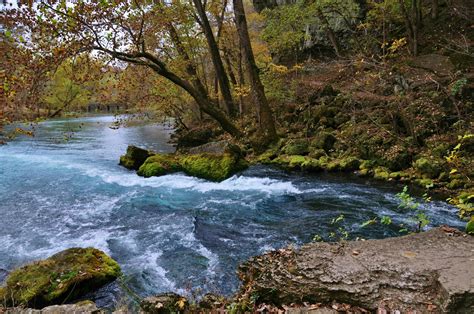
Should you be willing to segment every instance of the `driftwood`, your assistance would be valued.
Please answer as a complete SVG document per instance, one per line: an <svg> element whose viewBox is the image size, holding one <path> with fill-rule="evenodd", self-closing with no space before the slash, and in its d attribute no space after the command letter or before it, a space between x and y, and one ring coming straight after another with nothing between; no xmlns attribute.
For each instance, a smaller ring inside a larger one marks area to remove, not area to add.
<svg viewBox="0 0 474 314"><path fill-rule="evenodd" d="M337 302L355 305L371 310L378 310L429 312L474 313L474 238L452 228L441 227L423 233L381 240L356 241L341 243L313 243L305 245L298 249L283 249L252 258L239 267L239 276L243 283L241 297L251 298L259 303L267 303L280 305L295 303L326 303Z"/></svg>

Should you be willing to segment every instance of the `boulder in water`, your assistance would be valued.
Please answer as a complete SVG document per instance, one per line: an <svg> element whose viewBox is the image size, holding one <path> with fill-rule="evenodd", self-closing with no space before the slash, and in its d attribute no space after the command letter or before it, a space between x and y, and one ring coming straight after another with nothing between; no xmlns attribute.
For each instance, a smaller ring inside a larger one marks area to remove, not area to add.
<svg viewBox="0 0 474 314"><path fill-rule="evenodd" d="M210 143L191 149L188 153L162 154L155 154L149 157L138 170L137 174L144 177L159 176L182 171L189 175L213 181L221 181L226 179L238 172L247 168L248 164L242 156L240 149L236 146L224 141L220 142Z"/></svg>
<svg viewBox="0 0 474 314"><path fill-rule="evenodd" d="M40 308L47 305L60 304L73 300L114 280L120 275L121 271L119 265L111 258L101 251L93 248L71 248L53 255L47 259L35 262L24 266L11 272L6 279L6 285L0 289L0 299L5 301L7 306L18 305L23 305L36 308Z"/></svg>
<svg viewBox="0 0 474 314"><path fill-rule="evenodd" d="M221 155L202 153L204 154L193 154L182 156L180 159L181 166L184 172L189 175L213 181L222 181L230 177L236 173L245 169L249 166L246 161L238 155L226 153Z"/></svg>
<svg viewBox="0 0 474 314"><path fill-rule="evenodd" d="M146 177L159 176L168 174L180 171L182 171L181 165L179 164L179 160L175 154L158 154L148 157L145 162L141 165L137 172L138 175Z"/></svg>
<svg viewBox="0 0 474 314"><path fill-rule="evenodd" d="M150 151L134 146L129 145L131 146L128 146L126 154L120 157L120 161L119 164L130 170L138 170L143 163L145 162L147 158L153 155Z"/></svg>

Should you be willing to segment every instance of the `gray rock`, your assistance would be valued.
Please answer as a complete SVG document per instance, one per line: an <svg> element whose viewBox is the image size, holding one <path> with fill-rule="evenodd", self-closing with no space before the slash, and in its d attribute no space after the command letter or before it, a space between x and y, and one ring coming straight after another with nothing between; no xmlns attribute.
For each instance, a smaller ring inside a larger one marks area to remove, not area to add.
<svg viewBox="0 0 474 314"><path fill-rule="evenodd" d="M299 250L283 249L252 258L239 267L239 276L243 282L243 290L248 295L259 295L258 303L286 304L306 302L313 303L318 302L329 303L333 301L350 304L355 304L370 310L385 308L389 312L397 311L405 312L414 310L423 313L428 311L456 313L474 313L474 238L452 228L440 227L427 232L400 237L381 240L355 241L339 243L313 243L302 246Z"/></svg>
<svg viewBox="0 0 474 314"><path fill-rule="evenodd" d="M145 313L158 314L177 313L184 312L188 306L188 301L183 297L175 293L164 293L159 295L148 297L142 300L140 304L141 309Z"/></svg>
<svg viewBox="0 0 474 314"><path fill-rule="evenodd" d="M5 314L72 314L70 313L79 314L95 314L102 313L93 302L82 302L75 304L55 305L46 307L40 310L36 309L24 308L10 308L6 309Z"/></svg>

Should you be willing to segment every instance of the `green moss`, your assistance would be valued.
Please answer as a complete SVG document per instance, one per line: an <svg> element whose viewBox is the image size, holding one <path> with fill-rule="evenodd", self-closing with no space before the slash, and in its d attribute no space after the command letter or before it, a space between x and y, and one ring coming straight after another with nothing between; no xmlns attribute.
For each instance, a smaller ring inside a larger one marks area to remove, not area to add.
<svg viewBox="0 0 474 314"><path fill-rule="evenodd" d="M54 255L47 259L24 266L10 273L7 279L3 294L7 296L5 299L8 305L19 304L39 307L54 304L59 304L99 287L117 278L121 273L119 265L116 262L101 251L93 248L72 248Z"/></svg>
<svg viewBox="0 0 474 314"><path fill-rule="evenodd" d="M392 179L398 180L402 179L409 178L409 174L405 172L401 171L397 171L399 172L393 172L389 174L389 177Z"/></svg>
<svg viewBox="0 0 474 314"><path fill-rule="evenodd" d="M434 183L432 179L426 178L422 178L424 179L417 179L416 178L415 183L421 187L426 188L432 188L434 185Z"/></svg>
<svg viewBox="0 0 474 314"><path fill-rule="evenodd" d="M319 133L311 140L311 142L310 146L313 148L326 150L324 151L328 152L333 148L336 141L336 137L331 133L329 132L323 131Z"/></svg>
<svg viewBox="0 0 474 314"><path fill-rule="evenodd" d="M390 178L390 174L387 168L381 167L376 167L374 171L374 178L376 179L383 180L387 180Z"/></svg>
<svg viewBox="0 0 474 314"><path fill-rule="evenodd" d="M463 180L459 179L452 179L446 186L447 188L452 189L458 189L464 187L465 183Z"/></svg>
<svg viewBox="0 0 474 314"><path fill-rule="evenodd" d="M335 171L339 171L340 169L340 165L339 160L335 159L334 159L330 161L326 164L326 167L325 167L327 171L331 171L331 172Z"/></svg>
<svg viewBox="0 0 474 314"><path fill-rule="evenodd" d="M303 156L295 155L291 156L288 156L288 166L291 168L297 168L301 169L303 164L306 162L307 158Z"/></svg>
<svg viewBox="0 0 474 314"><path fill-rule="evenodd" d="M320 163L318 159L310 158L306 158L306 159L301 165L302 169L306 171L315 172L323 170Z"/></svg>
<svg viewBox="0 0 474 314"><path fill-rule="evenodd" d="M129 157L126 155L124 155L120 157L120 159L119 164L123 166L128 169L133 169L135 164L133 160Z"/></svg>
<svg viewBox="0 0 474 314"><path fill-rule="evenodd" d="M340 160L340 170L343 171L353 171L358 169L361 163L360 160L354 157L347 157Z"/></svg>
<svg viewBox="0 0 474 314"><path fill-rule="evenodd" d="M310 150L309 156L313 158L318 159L324 156L326 156L326 153L324 149L319 149L315 148L315 149Z"/></svg>
<svg viewBox="0 0 474 314"><path fill-rule="evenodd" d="M175 155L169 154L157 154L146 159L144 163L139 169L137 173L138 175L146 177L159 176L179 171L183 170L182 169Z"/></svg>
<svg viewBox="0 0 474 314"><path fill-rule="evenodd" d="M257 157L256 161L259 163L266 164L270 164L274 158L275 159L277 157L277 153L275 149L269 149L259 156Z"/></svg>
<svg viewBox="0 0 474 314"><path fill-rule="evenodd" d="M441 172L440 166L435 160L431 160L426 158L420 158L415 161L413 165L416 170L425 177L433 179L438 177Z"/></svg>
<svg viewBox="0 0 474 314"><path fill-rule="evenodd" d="M190 175L214 181L221 181L228 178L237 172L245 169L248 167L248 163L244 160L235 155L226 153L222 155L206 154L197 154L181 156L179 159L179 163L184 172Z"/></svg>
<svg viewBox="0 0 474 314"><path fill-rule="evenodd" d="M309 153L309 145L308 140L304 139L292 139L294 140L290 140L284 147L283 150L285 154L290 155L305 155Z"/></svg>
<svg viewBox="0 0 474 314"><path fill-rule="evenodd" d="M472 235L474 235L474 216L472 216L469 222L467 222L465 229L466 233Z"/></svg>
<svg viewBox="0 0 474 314"><path fill-rule="evenodd" d="M362 177L370 176L374 175L373 174L372 170L368 169L362 169L358 171L357 174Z"/></svg>
<svg viewBox="0 0 474 314"><path fill-rule="evenodd" d="M371 169L375 167L376 162L372 160L362 160L359 166L359 169Z"/></svg>
<svg viewBox="0 0 474 314"><path fill-rule="evenodd" d="M119 164L129 169L134 170L138 170L141 165L145 162L147 158L154 154L153 153L147 150L138 147L132 146L128 146L127 150L125 155L121 156Z"/></svg>

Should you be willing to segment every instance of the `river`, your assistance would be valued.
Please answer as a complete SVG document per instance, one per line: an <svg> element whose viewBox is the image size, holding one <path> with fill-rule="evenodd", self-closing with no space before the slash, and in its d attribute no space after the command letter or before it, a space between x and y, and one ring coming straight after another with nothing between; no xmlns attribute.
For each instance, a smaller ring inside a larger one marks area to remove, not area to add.
<svg viewBox="0 0 474 314"><path fill-rule="evenodd" d="M127 128L109 129L115 118L110 116L96 116L84 118L52 120L35 125L35 137L20 136L0 148L0 268L10 270L29 261L45 258L63 249L78 246L93 246L106 252L119 262L131 289L142 297L170 290L183 293L198 289L202 292L209 291L230 295L239 287L235 271L238 264L251 256L291 244L298 245L309 241L317 234L326 237L339 226L348 231L350 237L379 238L397 235L401 223L410 223L406 210L398 208L399 202L395 195L402 187L338 175L314 175L286 172L263 166L255 166L221 183L214 183L180 174L145 179L118 165L119 156L125 152L127 145L131 144L161 152L171 152L175 149L167 143L172 130L169 126L158 124L136 124ZM421 205L431 219L431 226L443 224L461 227L454 208L440 200ZM372 225L364 228L360 226L365 220L388 215L394 221L392 226ZM340 214L344 214L344 220L330 224Z"/></svg>

